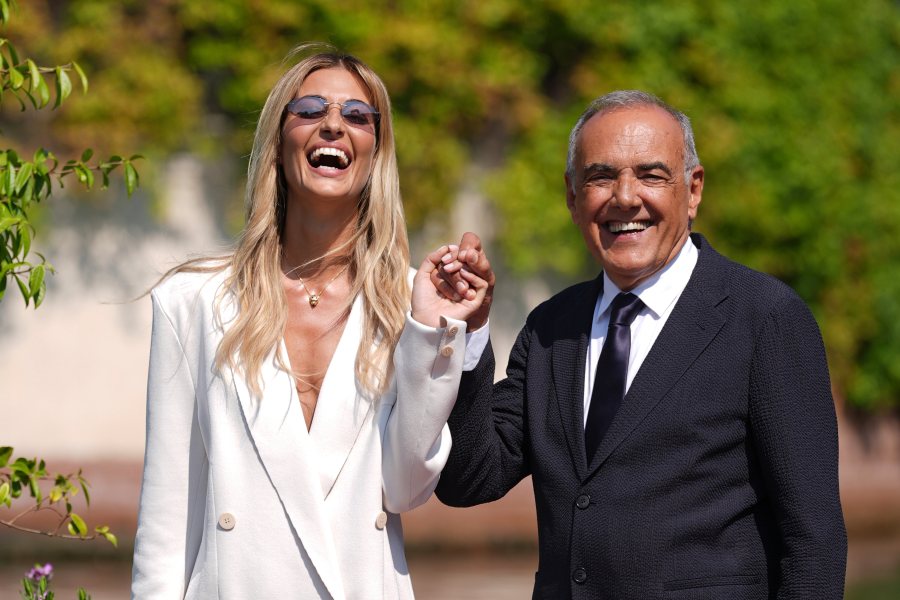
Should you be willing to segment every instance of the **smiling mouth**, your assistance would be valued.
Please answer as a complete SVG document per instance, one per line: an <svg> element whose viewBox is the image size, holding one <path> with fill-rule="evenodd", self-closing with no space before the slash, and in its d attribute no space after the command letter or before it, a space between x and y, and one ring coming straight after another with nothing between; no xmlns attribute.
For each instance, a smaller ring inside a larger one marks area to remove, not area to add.
<svg viewBox="0 0 900 600"><path fill-rule="evenodd" d="M309 164L314 168L324 167L341 170L345 169L350 165L351 161L345 152L337 148L329 147L321 147L314 150L307 155Z"/></svg>
<svg viewBox="0 0 900 600"><path fill-rule="evenodd" d="M650 227L651 223L650 221L634 221L630 222L612 221L603 225L609 232L617 235L631 233L637 233L645 230Z"/></svg>

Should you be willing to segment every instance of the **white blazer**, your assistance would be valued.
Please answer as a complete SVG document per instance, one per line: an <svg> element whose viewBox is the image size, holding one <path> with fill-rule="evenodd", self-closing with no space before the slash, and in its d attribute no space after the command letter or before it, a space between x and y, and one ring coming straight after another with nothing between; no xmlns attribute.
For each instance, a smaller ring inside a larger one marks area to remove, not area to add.
<svg viewBox="0 0 900 600"><path fill-rule="evenodd" d="M153 318L147 401L147 440L133 568L132 598L210 599L299 598L368 599L413 597L402 541L400 514L428 500L450 451L450 436L446 421L456 397L465 350L465 323L448 319L447 328L431 329L408 318L394 357L395 375L388 392L379 398L368 398L352 374L362 326L362 299L356 300L325 376L311 428L308 432L291 374L277 367L274 350L263 365L264 397L255 397L240 374L215 370L214 356L223 331L215 315L215 300L226 275L180 274L171 277L152 292ZM234 307L227 296L222 306L225 324Z"/></svg>

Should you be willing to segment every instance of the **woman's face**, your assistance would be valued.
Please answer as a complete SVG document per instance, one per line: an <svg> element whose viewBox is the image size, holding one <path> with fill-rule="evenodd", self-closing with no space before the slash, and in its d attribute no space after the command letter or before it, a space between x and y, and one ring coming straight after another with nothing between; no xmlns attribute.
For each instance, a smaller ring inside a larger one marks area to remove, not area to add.
<svg viewBox="0 0 900 600"><path fill-rule="evenodd" d="M302 117L287 111L282 130L282 144L280 158L287 185L289 199L307 201L311 200L346 201L355 206L371 174L376 144L376 131L374 125L359 124L356 119L347 120L341 115L342 105L352 101L360 101L372 106L372 100L359 78L343 68L330 68L315 71L308 75L300 87L294 98L319 97L329 104L325 107L325 116L319 120Z"/></svg>

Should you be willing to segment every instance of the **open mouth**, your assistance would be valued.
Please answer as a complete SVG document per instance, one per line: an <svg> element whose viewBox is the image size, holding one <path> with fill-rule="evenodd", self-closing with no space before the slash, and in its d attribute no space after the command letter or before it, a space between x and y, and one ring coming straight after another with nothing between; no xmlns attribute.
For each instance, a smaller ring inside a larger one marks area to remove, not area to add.
<svg viewBox="0 0 900 600"><path fill-rule="evenodd" d="M351 161L345 152L339 148L329 147L318 147L307 155L308 162L314 168L322 167L340 170L346 169L350 165Z"/></svg>
<svg viewBox="0 0 900 600"><path fill-rule="evenodd" d="M618 235L633 233L638 233L643 231L650 227L651 223L650 221L634 221L628 222L616 221L612 221L605 224L604 227L611 233Z"/></svg>

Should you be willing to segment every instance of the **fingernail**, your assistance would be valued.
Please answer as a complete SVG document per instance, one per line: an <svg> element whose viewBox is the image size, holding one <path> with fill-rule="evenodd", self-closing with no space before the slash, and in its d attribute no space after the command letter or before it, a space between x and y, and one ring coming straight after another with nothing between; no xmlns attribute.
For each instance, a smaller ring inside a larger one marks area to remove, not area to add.
<svg viewBox="0 0 900 600"><path fill-rule="evenodd" d="M446 263L452 260L452 254L448 252L448 253L442 256L441 259L442 262Z"/></svg>

